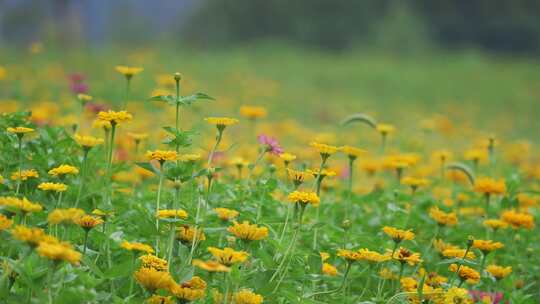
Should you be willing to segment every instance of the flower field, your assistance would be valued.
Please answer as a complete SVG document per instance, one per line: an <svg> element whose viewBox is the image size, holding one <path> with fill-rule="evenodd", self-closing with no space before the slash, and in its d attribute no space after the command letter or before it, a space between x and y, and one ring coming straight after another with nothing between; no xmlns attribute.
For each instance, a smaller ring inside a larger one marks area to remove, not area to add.
<svg viewBox="0 0 540 304"><path fill-rule="evenodd" d="M28 51L3 50L0 71L0 236L0 303L212 303L235 304L283 303L417 303L454 304L477 303L539 303L540 237L537 225L540 203L540 156L537 148L540 74L537 63L517 60L507 63L471 53L400 59L374 54L345 54L333 56L294 49L258 49L252 54L233 50L211 53L117 50L59 52L35 43Z"/></svg>

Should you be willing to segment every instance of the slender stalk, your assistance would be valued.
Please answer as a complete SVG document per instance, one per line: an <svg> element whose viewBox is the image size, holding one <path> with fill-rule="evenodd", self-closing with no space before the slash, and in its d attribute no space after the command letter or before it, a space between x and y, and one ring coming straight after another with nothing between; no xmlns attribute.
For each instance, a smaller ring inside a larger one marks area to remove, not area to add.
<svg viewBox="0 0 540 304"><path fill-rule="evenodd" d="M109 205L109 206L113 203L111 202L112 190L112 166L113 156L114 144L116 129L116 124L112 123L110 138L108 149L107 162L106 172L107 176L108 183L108 188L106 192L105 199L105 203Z"/></svg>
<svg viewBox="0 0 540 304"><path fill-rule="evenodd" d="M19 166L18 170L19 174L17 182L16 191L16 196L18 196L20 190L20 186L22 181L22 142L22 136L18 135L18 162Z"/></svg>
<svg viewBox="0 0 540 304"><path fill-rule="evenodd" d="M83 250L83 256L85 255L87 247L87 244L89 232L90 231L89 229L85 229L84 241Z"/></svg>
<svg viewBox="0 0 540 304"><path fill-rule="evenodd" d="M83 159L81 167L81 171L80 182L77 197L75 203L75 208L77 208L79 204L80 198L83 190L85 179L86 172L87 170L86 168L89 149L84 149Z"/></svg>
<svg viewBox="0 0 540 304"><path fill-rule="evenodd" d="M155 216L155 224L157 233L156 240L156 251L160 252L159 251L159 217L157 216L160 208L160 204L161 196L162 189L164 176L164 172L163 168L164 162L160 162L160 174L156 201Z"/></svg>
<svg viewBox="0 0 540 304"><path fill-rule="evenodd" d="M341 291L346 285L347 279L350 272L350 269L352 265L352 262L347 262L346 270L345 270L342 281L339 287L335 289L327 291L319 292L308 295L307 297L311 297L328 294L332 294Z"/></svg>

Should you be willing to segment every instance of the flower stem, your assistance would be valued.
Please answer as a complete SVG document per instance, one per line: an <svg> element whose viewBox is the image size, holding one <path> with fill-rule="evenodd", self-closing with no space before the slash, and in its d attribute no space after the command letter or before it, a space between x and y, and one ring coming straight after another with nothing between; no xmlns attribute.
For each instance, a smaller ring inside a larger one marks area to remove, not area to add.
<svg viewBox="0 0 540 304"><path fill-rule="evenodd" d="M86 149L84 151L82 164L81 167L81 171L80 182L77 196L75 204L75 208L77 208L79 204L80 198L83 190L85 179L86 171L87 171L86 167L87 163L87 159L89 151L90 150Z"/></svg>
<svg viewBox="0 0 540 304"><path fill-rule="evenodd" d="M20 186L22 181L22 142L22 136L18 136L18 160L19 166L18 170L19 174L17 182L16 192L16 196L18 196L20 190Z"/></svg>
<svg viewBox="0 0 540 304"><path fill-rule="evenodd" d="M90 230L89 229L85 229L84 241L83 250L83 256L85 255L87 247L88 235Z"/></svg>
<svg viewBox="0 0 540 304"><path fill-rule="evenodd" d="M159 211L160 206L161 194L163 182L164 175L163 164L165 163L161 163L160 166L160 174L156 201L155 216L155 224L157 233L156 242L156 251L160 252L159 251L159 217L157 216Z"/></svg>

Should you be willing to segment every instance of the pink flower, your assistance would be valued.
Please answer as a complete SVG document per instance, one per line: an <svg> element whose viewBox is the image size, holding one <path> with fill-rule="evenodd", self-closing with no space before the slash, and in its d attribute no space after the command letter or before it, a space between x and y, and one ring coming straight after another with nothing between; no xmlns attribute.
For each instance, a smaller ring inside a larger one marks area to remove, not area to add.
<svg viewBox="0 0 540 304"><path fill-rule="evenodd" d="M257 137L257 138L260 144L265 145L266 152L270 152L270 153L278 155L283 153L284 152L283 148L279 145L279 142L275 138L264 135L266 134L262 134Z"/></svg>
<svg viewBox="0 0 540 304"><path fill-rule="evenodd" d="M473 299L474 303L485 303L483 299L489 299L489 303L494 304L501 304L504 296L502 292L488 292L477 290L470 290L469 292Z"/></svg>
<svg viewBox="0 0 540 304"><path fill-rule="evenodd" d="M71 83L70 87L71 91L75 94L84 94L88 92L88 85L87 85L84 83Z"/></svg>
<svg viewBox="0 0 540 304"><path fill-rule="evenodd" d="M107 105L90 102L85 105L86 109L95 114L99 113L101 111L107 111L110 107Z"/></svg>

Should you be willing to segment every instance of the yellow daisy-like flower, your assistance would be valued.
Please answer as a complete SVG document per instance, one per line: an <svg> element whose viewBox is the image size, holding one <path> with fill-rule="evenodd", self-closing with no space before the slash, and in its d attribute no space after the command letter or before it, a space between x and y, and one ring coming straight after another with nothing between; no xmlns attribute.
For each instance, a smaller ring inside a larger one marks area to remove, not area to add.
<svg viewBox="0 0 540 304"><path fill-rule="evenodd" d="M326 275L331 276L336 276L338 275L338 271L336 267L335 266L328 263L323 263L321 268L321 272Z"/></svg>
<svg viewBox="0 0 540 304"><path fill-rule="evenodd" d="M32 246L37 246L40 241L44 239L46 235L43 229L37 228L32 228L20 225L14 227L11 231L12 236L16 239L27 243Z"/></svg>
<svg viewBox="0 0 540 304"><path fill-rule="evenodd" d="M429 211L429 216L433 219L441 226L452 226L456 225L458 221L457 216L454 212L448 213L442 211L437 207L431 207Z"/></svg>
<svg viewBox="0 0 540 304"><path fill-rule="evenodd" d="M376 125L376 131L380 133L383 136L385 136L396 131L394 126L390 124L385 124L381 123Z"/></svg>
<svg viewBox="0 0 540 304"><path fill-rule="evenodd" d="M249 257L249 253L242 251L235 251L234 249L227 247L223 249L218 248L214 247L208 247L208 250L218 262L227 266L230 266L237 263L241 263L245 261Z"/></svg>
<svg viewBox="0 0 540 304"><path fill-rule="evenodd" d="M473 163L478 163L487 159L488 158L488 154L486 150L482 149L469 149L471 150L467 150L464 154L464 158L467 160L475 162Z"/></svg>
<svg viewBox="0 0 540 304"><path fill-rule="evenodd" d="M228 227L228 231L233 234L237 237L243 240L249 241L256 240L260 240L264 239L268 237L268 228L264 227L259 227L255 224L251 224L247 221L240 223L234 221L233 226Z"/></svg>
<svg viewBox="0 0 540 304"><path fill-rule="evenodd" d="M99 119L95 119L92 124L92 128L99 129L103 129L107 131L111 129L112 127L111 122L105 120L101 120L98 118Z"/></svg>
<svg viewBox="0 0 540 304"><path fill-rule="evenodd" d="M447 150L436 150L438 151L434 151L431 156L433 160L441 163L442 164L446 163L446 162L452 158L452 152L451 152Z"/></svg>
<svg viewBox="0 0 540 304"><path fill-rule="evenodd" d="M176 284L168 271L159 271L155 269L142 267L134 273L134 277L137 282L147 290L152 293L160 289L169 290Z"/></svg>
<svg viewBox="0 0 540 304"><path fill-rule="evenodd" d="M386 261L390 259L391 258L387 255L382 254L378 252L372 251L365 248L361 249L359 249L358 252L360 255L360 259L369 262L374 263L378 263Z"/></svg>
<svg viewBox="0 0 540 304"><path fill-rule="evenodd" d="M11 178L12 180L16 180L20 179L23 181L25 181L31 178L38 178L39 176L38 172L34 169L30 169L28 170L22 170L19 175L19 172L17 171L12 173Z"/></svg>
<svg viewBox="0 0 540 304"><path fill-rule="evenodd" d="M249 165L249 162L243 158L241 157L233 157L229 162L229 164L236 167L240 169Z"/></svg>
<svg viewBox="0 0 540 304"><path fill-rule="evenodd" d="M264 298L262 296L252 292L252 291L245 289L243 289L233 294L233 303L238 304L259 304L263 303Z"/></svg>
<svg viewBox="0 0 540 304"><path fill-rule="evenodd" d="M335 146L325 144L321 143L314 142L310 143L310 146L316 149L320 154L323 159L325 159L327 158L338 151L339 151L339 148Z"/></svg>
<svg viewBox="0 0 540 304"><path fill-rule="evenodd" d="M199 154L182 154L178 155L178 160L182 161L183 162L193 162L197 161L201 159L201 155Z"/></svg>
<svg viewBox="0 0 540 304"><path fill-rule="evenodd" d="M174 161L178 159L178 155L176 151L166 150L168 151L160 150L156 150L154 151L147 151L146 155L147 159L152 160L156 160L162 163L166 161Z"/></svg>
<svg viewBox="0 0 540 304"><path fill-rule="evenodd" d="M530 230L534 228L535 224L533 215L526 213L522 212L518 212L514 210L507 210L502 212L500 217L502 221L507 223L513 227L511 228L517 229L521 227L525 228Z"/></svg>
<svg viewBox="0 0 540 304"><path fill-rule="evenodd" d="M42 190L43 191L48 191L63 192L67 190L67 185L62 183L43 182L38 185L38 189Z"/></svg>
<svg viewBox="0 0 540 304"><path fill-rule="evenodd" d="M193 260L192 265L193 265L209 272L230 272L231 270L230 268L218 262L214 261L203 261L198 259L194 259L196 260Z"/></svg>
<svg viewBox="0 0 540 304"><path fill-rule="evenodd" d="M500 280L504 278L509 275L512 271L512 267L508 266L509 267L505 267L497 265L491 264L493 265L488 265L486 268L487 272L491 274L496 280Z"/></svg>
<svg viewBox="0 0 540 304"><path fill-rule="evenodd" d="M161 218L180 218L185 219L188 217L188 213L184 210L180 209L166 209L164 210L159 210L156 216L156 217Z"/></svg>
<svg viewBox="0 0 540 304"><path fill-rule="evenodd" d="M11 227L13 223L13 221L5 216L6 215L0 214L0 231L6 230L7 229Z"/></svg>
<svg viewBox="0 0 540 304"><path fill-rule="evenodd" d="M505 193L506 191L506 185L504 180L503 179L497 180L491 179L493 178L489 178L483 177L485 178L478 178L475 182L474 187L474 191L482 194L489 195L501 195Z"/></svg>
<svg viewBox="0 0 540 304"><path fill-rule="evenodd" d="M305 206L305 205L309 204L315 207L318 207L320 203L320 199L315 192L294 191L288 195L288 199L293 203L297 203L301 204Z"/></svg>
<svg viewBox="0 0 540 304"><path fill-rule="evenodd" d="M127 135L131 138L137 143L144 140L148 138L148 133L138 133L128 132Z"/></svg>
<svg viewBox="0 0 540 304"><path fill-rule="evenodd" d="M393 255L392 256L392 251L388 250L387 255L391 258L403 264L408 263L409 265L413 265L423 262L420 258L420 254L418 253L414 253L407 249L402 247L399 248L399 249L395 251Z"/></svg>
<svg viewBox="0 0 540 304"><path fill-rule="evenodd" d="M115 67L115 70L123 75L127 78L129 79L135 75L141 73L144 69L140 67L133 67L127 66L119 65Z"/></svg>
<svg viewBox="0 0 540 304"><path fill-rule="evenodd" d="M31 202L26 198L24 197L20 199L15 197L0 197L0 206L5 206L9 208L17 210L23 213L39 212L43 210L43 208L40 204Z"/></svg>
<svg viewBox="0 0 540 304"><path fill-rule="evenodd" d="M148 254L152 254L154 253L154 249L149 245L143 243L137 242L133 242L123 241L120 246L120 247L129 251L133 251L144 252Z"/></svg>
<svg viewBox="0 0 540 304"><path fill-rule="evenodd" d="M415 236L415 234L411 231L413 230L403 230L392 227L386 226L382 229L385 234L386 234L392 238L394 242L399 243L404 240L413 240Z"/></svg>
<svg viewBox="0 0 540 304"><path fill-rule="evenodd" d="M227 126L229 126L239 123L238 119L231 118L227 117L208 117L204 119L210 124L215 125L220 132L224 130Z"/></svg>
<svg viewBox="0 0 540 304"><path fill-rule="evenodd" d="M69 208L67 209L55 209L48 214L47 220L50 225L56 225L64 223L75 223L76 220L85 215L85 211L81 209L77 208Z"/></svg>
<svg viewBox="0 0 540 304"><path fill-rule="evenodd" d="M483 221L483 225L494 230L502 229L506 229L508 227L508 223L505 222L505 221L497 219L488 219Z"/></svg>
<svg viewBox="0 0 540 304"><path fill-rule="evenodd" d="M27 133L30 133L35 131L34 129L25 127L9 127L5 130L10 133L16 134L19 136L21 136Z"/></svg>
<svg viewBox="0 0 540 304"><path fill-rule="evenodd" d="M444 294L443 298L444 300L443 304L469 304L473 303L473 302L467 289L455 287L451 287L451 288L447 290Z"/></svg>
<svg viewBox="0 0 540 304"><path fill-rule="evenodd" d="M417 178L409 176L405 176L401 181L401 184L409 186L414 190L415 190L420 187L426 186L430 184L430 182L428 179L422 178Z"/></svg>
<svg viewBox="0 0 540 304"><path fill-rule="evenodd" d="M347 155L351 160L355 160L357 158L366 154L368 152L367 151L362 149L346 145L339 148L341 152Z"/></svg>
<svg viewBox="0 0 540 304"><path fill-rule="evenodd" d="M57 177L61 177L65 175L77 175L79 172L78 168L74 167L75 166L68 165L62 164L64 165L61 165L48 171L48 174Z"/></svg>
<svg viewBox="0 0 540 304"><path fill-rule="evenodd" d="M457 264L452 264L449 266L449 270L453 272L457 272L459 268L459 270L458 275L461 280L466 282L470 284L477 284L480 280L480 273L475 270L465 265L458 266Z"/></svg>
<svg viewBox="0 0 540 304"><path fill-rule="evenodd" d="M447 258L454 258L461 259L465 257L466 259L472 260L476 259L476 254L475 256L474 252L468 251L466 257L465 254L466 250L461 248L448 248L450 249L446 249L441 252L442 256L446 257Z"/></svg>
<svg viewBox="0 0 540 304"><path fill-rule="evenodd" d="M78 265L80 261L82 254L74 250L70 244L65 242L56 242L40 242L36 249L37 253L41 256L52 260L61 261L66 261L74 265Z"/></svg>
<svg viewBox="0 0 540 304"><path fill-rule="evenodd" d="M90 230L96 226L104 223L103 219L99 217L90 215L83 215L75 220L74 222L82 228L86 230Z"/></svg>
<svg viewBox="0 0 540 304"><path fill-rule="evenodd" d="M167 272L168 270L168 263L167 261L156 256L151 254L145 254L147 255L140 256L139 259L141 262L141 267L146 268L150 268L154 269L158 271Z"/></svg>
<svg viewBox="0 0 540 304"><path fill-rule="evenodd" d="M472 247L480 250L482 253L486 254L492 251L503 248L504 246L505 245L500 242L495 242L491 240L485 240L475 239L473 242Z"/></svg>
<svg viewBox="0 0 540 304"><path fill-rule="evenodd" d="M76 134L75 133L74 138L77 143L78 144L85 149L90 149L98 145L100 145L104 143L104 139L98 138L91 136L87 136Z"/></svg>
<svg viewBox="0 0 540 304"><path fill-rule="evenodd" d="M266 117L267 113L267 112L266 108L258 106L249 106L245 105L247 106L241 106L240 109L240 115L249 119L253 120Z"/></svg>
<svg viewBox="0 0 540 304"><path fill-rule="evenodd" d="M133 117L131 114L126 111L114 111L110 110L106 112L101 110L98 114L98 120L108 122L113 126L122 123L131 121Z"/></svg>
<svg viewBox="0 0 540 304"><path fill-rule="evenodd" d="M206 237L202 229L185 225L177 228L176 238L180 240L183 243L187 245L191 245L193 242L195 237L196 237L196 241L199 242L206 240Z"/></svg>
<svg viewBox="0 0 540 304"><path fill-rule="evenodd" d="M286 153L281 153L279 156L284 162L287 165L291 162L295 160L297 158L296 155L294 155L290 153L284 152Z"/></svg>
<svg viewBox="0 0 540 304"><path fill-rule="evenodd" d="M318 178L319 174L321 175L321 178L329 177L333 177L337 175L337 173L336 172L332 170L324 169L320 172L319 173L319 168L315 168L317 169L307 169L306 172L307 173L312 175L313 177Z"/></svg>
<svg viewBox="0 0 540 304"><path fill-rule="evenodd" d="M152 295L150 298L146 299L145 304L174 304L177 302L170 296L164 296L156 295Z"/></svg>
<svg viewBox="0 0 540 304"><path fill-rule="evenodd" d="M302 184L303 182L313 176L313 175L307 172L299 171L288 168L287 169L288 177L292 180L295 185L298 186Z"/></svg>
<svg viewBox="0 0 540 304"><path fill-rule="evenodd" d="M206 282L199 277L195 276L188 281L184 282L181 284L175 284L170 290L175 297L185 302L194 301L203 298L205 295L207 285Z"/></svg>
<svg viewBox="0 0 540 304"><path fill-rule="evenodd" d="M77 99L83 103L86 103L92 100L93 98L92 96L85 94L80 93L78 94L77 95Z"/></svg>
<svg viewBox="0 0 540 304"><path fill-rule="evenodd" d="M339 249L337 253L337 256L342 258L349 262L353 262L361 260L362 257L360 253L356 251L345 249Z"/></svg>
<svg viewBox="0 0 540 304"><path fill-rule="evenodd" d="M237 217L238 217L239 213L238 211L226 208L214 208L214 210L217 214L220 219L226 221L233 219Z"/></svg>

